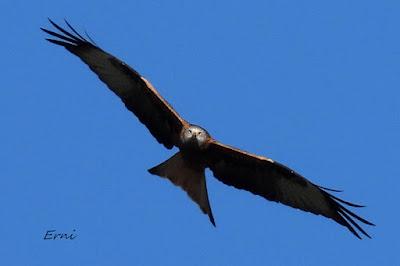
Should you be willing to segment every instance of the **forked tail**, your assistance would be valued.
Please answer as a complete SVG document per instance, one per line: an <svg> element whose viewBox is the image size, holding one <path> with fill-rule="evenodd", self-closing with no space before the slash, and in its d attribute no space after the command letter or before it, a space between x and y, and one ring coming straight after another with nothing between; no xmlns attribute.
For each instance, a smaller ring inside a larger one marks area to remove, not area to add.
<svg viewBox="0 0 400 266"><path fill-rule="evenodd" d="M195 161L183 156L182 152L178 152L172 157L160 164L148 170L151 174L166 178L167 178L175 185L180 187L185 190L191 199L198 204L203 213L207 214L212 224L215 226L215 223L209 202L205 177L205 167L200 165Z"/></svg>

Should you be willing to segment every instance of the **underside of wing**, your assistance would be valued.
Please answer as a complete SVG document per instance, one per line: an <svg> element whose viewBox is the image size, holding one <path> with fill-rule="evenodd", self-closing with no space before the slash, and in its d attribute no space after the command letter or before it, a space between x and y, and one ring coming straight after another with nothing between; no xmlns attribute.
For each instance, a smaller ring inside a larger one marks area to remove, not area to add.
<svg viewBox="0 0 400 266"><path fill-rule="evenodd" d="M179 135L183 127L187 127L187 122L183 120L173 108L163 99L152 85L136 71L123 62L99 48L91 39L87 40L81 35L67 22L66 23L71 32L62 28L50 20L50 22L58 31L56 32L41 28L45 32L54 37L46 39L50 42L64 47L69 51L77 56L90 67L107 86L111 90L122 100L127 108L136 115L141 122L146 126L159 143L170 149L178 144Z"/></svg>
<svg viewBox="0 0 400 266"><path fill-rule="evenodd" d="M370 225L374 225L343 206L362 207L362 206L345 201L329 193L329 191L338 191L321 187L312 183L294 171L285 166L265 157L257 156L223 144L214 141L210 143L207 154L207 165L211 170L216 178L222 182L235 188L242 189L263 197L271 201L279 202L298 209L327 217L348 228L356 237L361 238L355 228L369 238L368 234L356 221Z"/></svg>

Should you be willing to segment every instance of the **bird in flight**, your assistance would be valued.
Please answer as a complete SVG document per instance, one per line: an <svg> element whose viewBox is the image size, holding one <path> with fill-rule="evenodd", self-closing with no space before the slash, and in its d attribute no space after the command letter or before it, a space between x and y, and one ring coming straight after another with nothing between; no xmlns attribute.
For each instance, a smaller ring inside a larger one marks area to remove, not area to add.
<svg viewBox="0 0 400 266"><path fill-rule="evenodd" d="M253 193L268 200L284 204L301 210L332 219L339 224L345 227L357 237L361 239L360 232L370 238L369 234L360 226L360 222L369 225L375 225L351 211L347 207L364 207L336 197L330 192L341 192L335 190L316 185L291 169L269 158L252 154L224 144L216 140L203 128L185 121L158 92L149 81L132 68L122 61L98 47L94 41L86 34L88 38L82 37L66 20L67 31L49 19L50 23L58 32L40 28L52 37L45 40L63 47L73 54L79 57L122 101L128 110L135 114L141 123L145 125L157 141L168 149L176 147L180 150L166 161L148 170L151 174L166 178L175 185L181 187L209 218L210 222L215 226L214 219L208 197L205 175L205 169L209 168L217 179L227 185Z"/></svg>

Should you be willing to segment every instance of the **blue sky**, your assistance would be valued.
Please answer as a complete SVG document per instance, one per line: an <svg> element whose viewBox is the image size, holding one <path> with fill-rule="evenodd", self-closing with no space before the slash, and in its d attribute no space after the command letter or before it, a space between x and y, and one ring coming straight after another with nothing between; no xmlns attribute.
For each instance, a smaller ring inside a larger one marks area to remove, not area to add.
<svg viewBox="0 0 400 266"><path fill-rule="evenodd" d="M6 1L1 1L2 88L0 92L1 149L0 184L0 258L2 265L358 265L399 265L399 203L400 64L399 1L255 1L128 1L117 3L113 1ZM80 31L87 30L101 47L125 61L150 80L160 92L186 120L204 126L217 140L271 158L291 167L317 184L344 190L340 197L368 206L357 213L376 223L378 227L365 227L374 238L360 241L342 227L327 219L292 209L226 186L207 173L208 191L217 225L216 229L182 191L160 178L151 175L145 171L175 153L158 144L144 127L80 60L59 47L47 43L38 27L49 27L47 16L61 23L65 17ZM77 233L77 238L69 241L42 240L46 230Z"/></svg>

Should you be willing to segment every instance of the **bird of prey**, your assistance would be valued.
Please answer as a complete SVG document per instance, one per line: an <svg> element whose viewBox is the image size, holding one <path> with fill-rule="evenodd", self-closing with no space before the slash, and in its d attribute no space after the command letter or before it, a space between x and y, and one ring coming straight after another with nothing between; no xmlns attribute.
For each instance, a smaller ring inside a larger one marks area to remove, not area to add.
<svg viewBox="0 0 400 266"><path fill-rule="evenodd" d="M209 168L217 179L227 185L250 192L271 201L281 203L308 212L324 216L333 220L346 228L357 237L361 239L360 232L370 238L367 232L360 226L359 222L369 225L375 225L350 211L346 206L355 207L364 207L336 197L330 192L340 192L335 190L316 185L291 169L269 158L252 154L224 144L216 140L203 128L185 121L157 91L150 82L125 63L102 49L86 34L87 38L78 33L66 20L65 22L70 31L64 29L49 19L50 22L58 32L40 28L52 37L45 40L63 47L73 54L79 57L122 101L129 110L144 124L159 143L170 149L176 147L180 150L166 161L148 170L151 174L166 178L175 185L181 187L200 208L203 213L207 214L211 222L215 227L215 223L208 197L205 175L205 169Z"/></svg>

